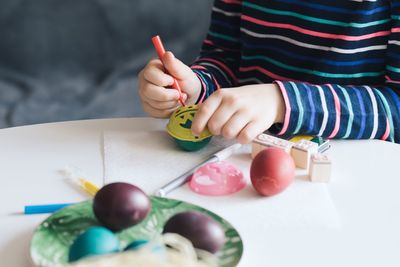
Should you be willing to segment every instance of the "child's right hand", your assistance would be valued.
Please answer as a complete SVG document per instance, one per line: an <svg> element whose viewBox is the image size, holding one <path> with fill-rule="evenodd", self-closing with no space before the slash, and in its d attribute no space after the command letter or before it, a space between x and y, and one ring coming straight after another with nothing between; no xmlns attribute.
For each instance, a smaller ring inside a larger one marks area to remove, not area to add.
<svg viewBox="0 0 400 267"><path fill-rule="evenodd" d="M171 51L164 54L162 62L158 59L151 60L139 74L139 94L141 98L144 111L157 118L164 118L169 117L172 112L180 105L179 101L179 92L175 89L171 89L171 85L173 84L173 77L177 80L182 90L182 100L188 104L193 104L199 96L201 88L201 84L196 74L186 65L179 60L175 58Z"/></svg>

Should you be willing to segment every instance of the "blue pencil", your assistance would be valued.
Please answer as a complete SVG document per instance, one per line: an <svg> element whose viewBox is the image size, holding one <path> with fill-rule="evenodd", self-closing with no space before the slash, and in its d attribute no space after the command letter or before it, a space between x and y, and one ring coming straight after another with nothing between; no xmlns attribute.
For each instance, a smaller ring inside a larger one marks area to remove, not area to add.
<svg viewBox="0 0 400 267"><path fill-rule="evenodd" d="M64 203L62 204L55 204L37 205L33 205L25 206L24 209L24 214L28 215L33 214L34 214L52 213L70 205L75 204L73 203Z"/></svg>

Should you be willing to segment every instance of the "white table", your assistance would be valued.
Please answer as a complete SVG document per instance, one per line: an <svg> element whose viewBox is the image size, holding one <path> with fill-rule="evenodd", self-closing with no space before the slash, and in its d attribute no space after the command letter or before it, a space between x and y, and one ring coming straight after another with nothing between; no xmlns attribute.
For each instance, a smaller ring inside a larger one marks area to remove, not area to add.
<svg viewBox="0 0 400 267"><path fill-rule="evenodd" d="M400 176L399 171L400 145L377 141L334 141L330 154L334 164L332 180L328 187L335 206L341 218L342 225L339 229L311 228L277 228L255 229L251 227L251 219L245 218L240 221L233 222L246 242L244 256L239 266L400 266ZM154 119L127 119L96 120L46 124L13 128L0 130L0 168L1 172L0 219L0 266L29 267L29 244L32 231L47 215L25 216L20 214L24 205L41 203L82 201L87 198L86 194L66 185L57 172L66 165L72 165L85 170L96 183L101 184L103 175L102 132L107 131L130 131L162 128L165 123Z"/></svg>

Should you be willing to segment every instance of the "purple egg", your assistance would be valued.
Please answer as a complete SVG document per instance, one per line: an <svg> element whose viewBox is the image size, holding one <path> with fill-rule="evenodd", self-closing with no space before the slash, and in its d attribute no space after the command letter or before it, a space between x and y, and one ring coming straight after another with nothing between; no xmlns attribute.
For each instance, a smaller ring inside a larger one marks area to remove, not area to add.
<svg viewBox="0 0 400 267"><path fill-rule="evenodd" d="M198 212L189 211L176 214L168 220L164 226L163 233L175 233L180 235L186 238L191 241L194 247L200 249L215 253L222 248L225 242L225 236L224 231L220 224L210 217L202 213Z"/></svg>
<svg viewBox="0 0 400 267"><path fill-rule="evenodd" d="M94 197L93 208L94 213L99 222L108 228L114 231L118 231L137 224L145 219L151 208L151 204L147 195L139 188L131 184L119 182L117 183L113 183L106 185L100 189Z"/></svg>

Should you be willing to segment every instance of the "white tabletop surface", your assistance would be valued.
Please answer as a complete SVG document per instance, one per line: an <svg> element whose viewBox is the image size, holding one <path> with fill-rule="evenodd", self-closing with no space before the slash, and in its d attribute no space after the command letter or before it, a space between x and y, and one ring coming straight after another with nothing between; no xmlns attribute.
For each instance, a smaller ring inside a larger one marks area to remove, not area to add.
<svg viewBox="0 0 400 267"><path fill-rule="evenodd" d="M283 227L268 227L261 229L254 229L251 218L244 218L231 222L239 231L244 241L244 255L239 266L400 266L400 175L398 171L400 152L400 145L379 141L333 141L329 153L334 165L331 182L327 185L328 190L341 221L340 227L335 228L313 227L309 228ZM101 184L103 177L103 132L108 131L130 131L152 129L163 129L165 122L153 119L140 118L81 121L47 124L12 128L0 130L0 201L0 266L29 267L29 244L33 229L49 215L20 215L24 205L31 204L73 202L88 199L86 194L66 185L64 180L60 179L59 170L68 165L83 169L95 183ZM183 195L191 200L189 194L180 194L179 190L170 197ZM219 215L226 217L233 217L228 213Z"/></svg>

